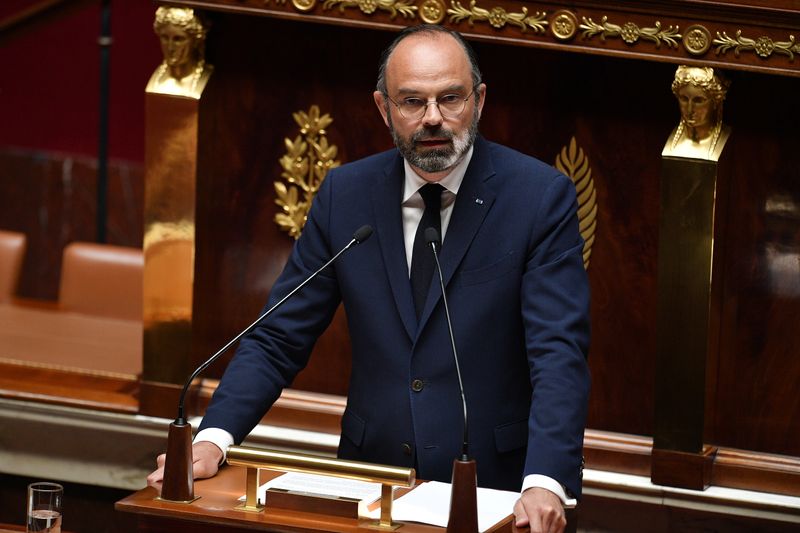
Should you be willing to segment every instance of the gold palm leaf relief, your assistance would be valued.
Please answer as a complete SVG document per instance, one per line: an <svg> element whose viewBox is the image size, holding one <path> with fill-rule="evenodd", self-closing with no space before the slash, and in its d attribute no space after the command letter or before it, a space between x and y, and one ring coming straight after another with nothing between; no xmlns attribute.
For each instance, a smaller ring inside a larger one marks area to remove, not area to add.
<svg viewBox="0 0 800 533"><path fill-rule="evenodd" d="M558 170L571 178L576 188L578 208L577 214L579 222L579 230L585 242L583 254L584 267L588 269L593 244L597 227L597 198L588 159L585 155L583 150L577 144L575 137L573 135L568 146L563 147L555 162L555 166Z"/></svg>

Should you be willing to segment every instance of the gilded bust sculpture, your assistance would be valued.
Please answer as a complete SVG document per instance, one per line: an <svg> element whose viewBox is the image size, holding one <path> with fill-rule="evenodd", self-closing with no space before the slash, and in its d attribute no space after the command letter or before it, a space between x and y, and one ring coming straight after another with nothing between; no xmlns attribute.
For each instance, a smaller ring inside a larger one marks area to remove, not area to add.
<svg viewBox="0 0 800 533"><path fill-rule="evenodd" d="M715 73L712 68L679 66L672 84L672 91L678 100L681 117L680 122L670 136L662 154L668 156L710 160L717 161L730 132L722 123L723 103L730 83L720 75Z"/></svg>
<svg viewBox="0 0 800 533"><path fill-rule="evenodd" d="M207 82L213 68L205 63L204 56L205 40L208 29L206 24L190 8L158 7L153 28L159 38L164 60L151 77L146 89L147 92L167 94L199 98Z"/></svg>

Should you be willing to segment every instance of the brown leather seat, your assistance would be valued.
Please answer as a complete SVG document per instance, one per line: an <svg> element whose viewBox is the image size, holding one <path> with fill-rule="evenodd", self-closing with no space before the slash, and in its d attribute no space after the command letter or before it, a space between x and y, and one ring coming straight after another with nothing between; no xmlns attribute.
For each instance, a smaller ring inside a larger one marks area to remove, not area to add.
<svg viewBox="0 0 800 533"><path fill-rule="evenodd" d="M26 246L26 236L22 233L0 230L0 302L8 301L15 295L19 279Z"/></svg>
<svg viewBox="0 0 800 533"><path fill-rule="evenodd" d="M87 314L132 320L142 320L143 282L143 255L141 249L94 243L75 242L66 246L63 253L59 295L59 302L62 309Z"/></svg>

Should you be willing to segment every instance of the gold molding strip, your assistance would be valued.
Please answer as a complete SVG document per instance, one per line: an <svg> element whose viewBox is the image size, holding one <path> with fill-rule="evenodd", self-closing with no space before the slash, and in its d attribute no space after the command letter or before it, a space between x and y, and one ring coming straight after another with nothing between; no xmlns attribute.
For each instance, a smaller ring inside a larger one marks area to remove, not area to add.
<svg viewBox="0 0 800 533"><path fill-rule="evenodd" d="M361 12L365 14L370 15L381 9L389 12L393 20L399 12L404 18L415 18L418 7L413 4L414 0L326 0L323 5L323 9L328 10L338 6L340 12L344 13L344 8L354 7L358 7Z"/></svg>
<svg viewBox="0 0 800 533"><path fill-rule="evenodd" d="M759 56L763 58L769 58L774 52L787 55L790 61L794 61L794 53L800 54L800 43L797 43L794 35L789 35L789 41L774 42L770 37L762 35L756 39L748 38L742 36L742 30L737 30L735 39L730 37L726 32L716 32L717 38L713 39L713 44L717 45L716 50L716 55L723 55L733 48L735 57L739 57L741 51L753 51Z"/></svg>
<svg viewBox="0 0 800 533"><path fill-rule="evenodd" d="M594 243L597 226L597 198L588 158L585 155L583 149L578 146L574 135L570 140L569 145L563 147L555 162L555 166L558 170L572 179L576 188L578 207L577 215L579 220L579 230L585 242L583 254L584 267L588 270L592 249Z"/></svg>
<svg viewBox="0 0 800 533"><path fill-rule="evenodd" d="M602 41L609 37L621 37L623 41L630 45L636 44L640 38L653 41L658 49L664 42L671 48L677 48L678 42L682 37L679 33L679 27L671 25L664 30L660 21L656 21L653 28L641 28L633 22L626 22L621 26L608 22L608 17L603 15L599 24L587 17L582 17L582 23L579 27L583 32L583 38L588 40L599 34Z"/></svg>
<svg viewBox="0 0 800 533"><path fill-rule="evenodd" d="M276 203L281 209L273 218L277 225L295 239L299 238L306 221L313 199L329 170L339 166L340 162L335 159L338 152L336 145L329 145L325 130L333 121L329 114L320 115L320 108L313 104L307 112L300 111L293 113L293 118L300 128L300 133L293 141L288 138L283 139L288 152L279 160L283 170L281 177L285 179L288 185L280 181L275 181Z"/></svg>
<svg viewBox="0 0 800 533"><path fill-rule="evenodd" d="M536 33L544 33L546 27L549 23L546 19L546 12L537 12L529 17L527 7L521 7L521 12L515 13L510 13L500 6L496 6L488 10L484 8L477 7L477 0L470 0L469 9L464 8L458 0L451 0L451 8L447 9L451 23L459 23L467 18L471 27L475 21L488 21L493 28L502 29L506 24L517 25L524 33L529 27Z"/></svg>

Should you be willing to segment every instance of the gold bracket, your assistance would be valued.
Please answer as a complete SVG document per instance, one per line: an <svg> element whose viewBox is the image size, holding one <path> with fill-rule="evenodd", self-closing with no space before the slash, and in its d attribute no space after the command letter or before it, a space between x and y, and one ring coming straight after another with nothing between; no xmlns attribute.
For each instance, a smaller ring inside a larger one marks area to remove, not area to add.
<svg viewBox="0 0 800 533"><path fill-rule="evenodd" d="M241 510L249 512L262 512L264 509L264 505L258 500L258 489L260 485L260 469L256 467L247 467L246 472L246 490L245 503L234 508L237 510Z"/></svg>

